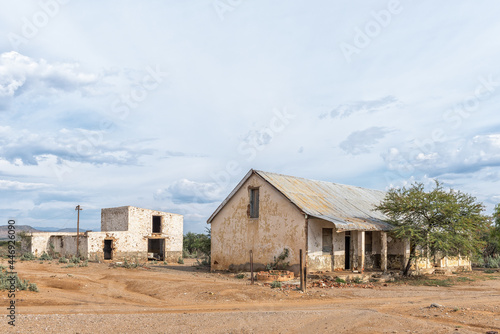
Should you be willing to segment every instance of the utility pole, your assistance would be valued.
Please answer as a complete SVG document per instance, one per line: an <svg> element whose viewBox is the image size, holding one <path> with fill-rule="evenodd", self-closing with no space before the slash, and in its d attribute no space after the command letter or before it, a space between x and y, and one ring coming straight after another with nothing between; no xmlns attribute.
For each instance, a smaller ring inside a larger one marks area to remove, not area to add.
<svg viewBox="0 0 500 334"><path fill-rule="evenodd" d="M76 256L79 257L79 221L80 211L83 209L79 206L81 205L77 205L75 209L76 211L77 209L77 231L76 248Z"/></svg>

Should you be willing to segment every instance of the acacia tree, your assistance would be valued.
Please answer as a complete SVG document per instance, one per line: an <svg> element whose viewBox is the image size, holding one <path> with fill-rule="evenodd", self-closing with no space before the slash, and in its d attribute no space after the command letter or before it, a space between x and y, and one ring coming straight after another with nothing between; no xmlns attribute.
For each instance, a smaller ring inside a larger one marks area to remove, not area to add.
<svg viewBox="0 0 500 334"><path fill-rule="evenodd" d="M488 230L483 234L483 239L486 243L483 253L483 257L485 261L491 257L498 256L500 253L500 204L497 204L494 210L492 217L492 225L490 225Z"/></svg>
<svg viewBox="0 0 500 334"><path fill-rule="evenodd" d="M408 239L410 243L410 256L404 270L404 275L408 275L412 260L416 258L418 249L424 251L427 256L432 256L439 252L448 255L468 255L478 252L484 243L481 239L481 235L487 225L488 219L482 212L484 208L483 204L477 202L474 196L451 189L446 192L437 180L434 189L426 193L423 183L414 183L408 188L392 189L388 191L385 199L375 208L385 214L388 222L395 226L391 233L393 237Z"/></svg>

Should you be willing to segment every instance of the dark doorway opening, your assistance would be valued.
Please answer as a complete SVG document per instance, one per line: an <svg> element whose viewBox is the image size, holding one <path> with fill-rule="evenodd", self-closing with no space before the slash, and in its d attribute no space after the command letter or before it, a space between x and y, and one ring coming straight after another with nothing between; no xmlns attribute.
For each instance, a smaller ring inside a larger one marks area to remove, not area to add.
<svg viewBox="0 0 500 334"><path fill-rule="evenodd" d="M111 260L112 258L112 244L113 240L106 240L105 238L104 243L104 247L103 251L104 255L104 260Z"/></svg>
<svg viewBox="0 0 500 334"><path fill-rule="evenodd" d="M148 260L164 261L165 260L164 253L164 248L165 250L164 243L165 239L148 239Z"/></svg>
<svg viewBox="0 0 500 334"><path fill-rule="evenodd" d="M162 228L161 223L161 216L153 216L152 219L152 233L161 233Z"/></svg>
<svg viewBox="0 0 500 334"><path fill-rule="evenodd" d="M350 256L351 236L346 233L345 240L345 270L349 270L351 269L350 262Z"/></svg>

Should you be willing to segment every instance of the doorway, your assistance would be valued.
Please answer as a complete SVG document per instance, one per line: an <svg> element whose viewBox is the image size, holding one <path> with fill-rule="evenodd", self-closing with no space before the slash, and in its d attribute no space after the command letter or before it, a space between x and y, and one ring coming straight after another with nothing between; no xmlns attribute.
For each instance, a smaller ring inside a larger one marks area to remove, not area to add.
<svg viewBox="0 0 500 334"><path fill-rule="evenodd" d="M111 260L112 258L112 244L113 240L109 239L105 239L104 242L104 246L103 250L104 256L104 260Z"/></svg>
<svg viewBox="0 0 500 334"><path fill-rule="evenodd" d="M351 239L350 232L348 231L345 236L345 270L349 270L351 269L350 262L350 253Z"/></svg>
<svg viewBox="0 0 500 334"><path fill-rule="evenodd" d="M148 239L148 260L164 261L165 259L164 255L165 243L164 244L165 239Z"/></svg>

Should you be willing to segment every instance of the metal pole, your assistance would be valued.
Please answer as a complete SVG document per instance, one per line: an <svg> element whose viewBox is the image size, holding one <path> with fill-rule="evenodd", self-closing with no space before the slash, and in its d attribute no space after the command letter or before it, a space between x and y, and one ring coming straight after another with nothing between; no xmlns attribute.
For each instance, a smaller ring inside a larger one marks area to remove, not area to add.
<svg viewBox="0 0 500 334"><path fill-rule="evenodd" d="M251 278L251 283L253 286L254 282L254 278L253 263L253 250L250 250L250 262Z"/></svg>

